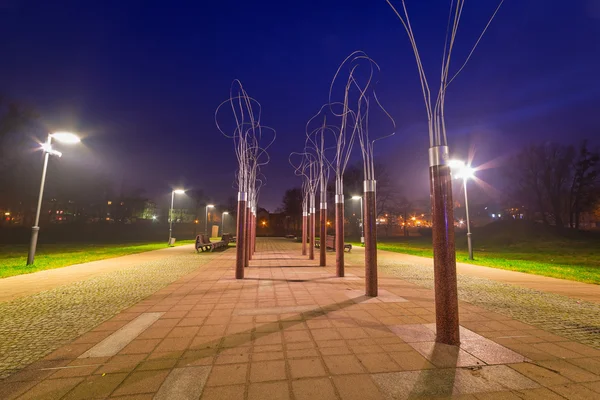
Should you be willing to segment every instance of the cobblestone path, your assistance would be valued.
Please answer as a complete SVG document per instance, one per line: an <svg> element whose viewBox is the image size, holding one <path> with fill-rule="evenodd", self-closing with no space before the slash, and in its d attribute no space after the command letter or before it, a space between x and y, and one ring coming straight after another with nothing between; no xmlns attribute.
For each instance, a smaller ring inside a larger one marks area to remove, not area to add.
<svg viewBox="0 0 600 400"><path fill-rule="evenodd" d="M181 277L195 270L201 265L215 258L216 254L204 253L200 255L191 252L187 255L180 255L157 261L147 262L127 269L116 271L87 280L77 282L33 295L0 304L0 378L7 377L16 371L46 355L61 345L69 342L128 307L134 304Z"/></svg>

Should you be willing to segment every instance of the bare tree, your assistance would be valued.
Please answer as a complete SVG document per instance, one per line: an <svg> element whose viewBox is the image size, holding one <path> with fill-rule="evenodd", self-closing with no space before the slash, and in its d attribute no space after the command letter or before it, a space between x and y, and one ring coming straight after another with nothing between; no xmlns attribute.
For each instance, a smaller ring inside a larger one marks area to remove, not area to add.
<svg viewBox="0 0 600 400"><path fill-rule="evenodd" d="M592 211L595 198L595 190L598 186L600 156L597 151L590 151L586 140L581 145L577 156L573 164L573 176L569 196L569 227L579 229L580 223L580 216L583 211Z"/></svg>
<svg viewBox="0 0 600 400"><path fill-rule="evenodd" d="M564 218L568 210L569 191L577 192L573 187L573 167L575 156L574 147L551 143L541 145L532 145L525 148L512 158L508 168L511 181L515 183L515 196L520 202L534 210L539 214L542 221L548 225L553 224L559 229L564 227Z"/></svg>

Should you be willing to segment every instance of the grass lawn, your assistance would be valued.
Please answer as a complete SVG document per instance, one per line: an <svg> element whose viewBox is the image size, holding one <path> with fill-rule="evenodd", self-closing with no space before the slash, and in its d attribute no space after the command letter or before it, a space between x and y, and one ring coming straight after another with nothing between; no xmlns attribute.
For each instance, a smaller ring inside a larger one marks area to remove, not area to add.
<svg viewBox="0 0 600 400"><path fill-rule="evenodd" d="M468 260L468 255L465 235L458 233L456 239L457 261L467 263L534 274L589 283L600 284L600 238L596 235L587 233L563 235L557 235L551 230L538 226L508 223L496 223L473 231L474 260ZM433 257L431 238L423 237L395 238L391 239L379 237L378 249L426 257Z"/></svg>
<svg viewBox="0 0 600 400"><path fill-rule="evenodd" d="M26 266L28 245L0 245L0 278L35 272L37 271L58 268L70 265L149 251L168 247L165 242L149 243L105 244L38 244L34 265ZM175 246L194 243L194 240L184 240L175 242Z"/></svg>

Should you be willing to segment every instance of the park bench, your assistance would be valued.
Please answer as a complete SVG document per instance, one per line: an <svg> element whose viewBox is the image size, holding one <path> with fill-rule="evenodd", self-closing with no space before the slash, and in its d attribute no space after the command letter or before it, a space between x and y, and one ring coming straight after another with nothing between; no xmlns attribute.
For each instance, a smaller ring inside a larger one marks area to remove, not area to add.
<svg viewBox="0 0 600 400"><path fill-rule="evenodd" d="M227 244L234 242L235 244L235 237L231 234L223 234L221 240L227 242Z"/></svg>
<svg viewBox="0 0 600 400"><path fill-rule="evenodd" d="M198 253L200 249L202 252L207 251L211 252L215 249L222 248L227 248L229 241L227 240L223 240L216 242L211 242L208 235L201 234L196 237L195 248Z"/></svg>
<svg viewBox="0 0 600 400"><path fill-rule="evenodd" d="M327 235L326 238L326 249L331 249L335 251L335 236L331 235ZM346 243L344 243L344 250L346 250L350 252L352 248L352 244ZM316 248L320 248L320 240L318 239L316 240L315 241L315 246Z"/></svg>

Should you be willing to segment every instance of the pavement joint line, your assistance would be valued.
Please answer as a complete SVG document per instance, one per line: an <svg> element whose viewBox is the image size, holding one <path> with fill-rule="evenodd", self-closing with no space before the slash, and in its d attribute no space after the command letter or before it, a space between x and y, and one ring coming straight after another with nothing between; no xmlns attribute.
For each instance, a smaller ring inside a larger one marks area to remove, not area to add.
<svg viewBox="0 0 600 400"><path fill-rule="evenodd" d="M84 365L64 366L60 367L56 367L40 368L39 370L43 371L48 370L57 370L68 369L81 368L93 366L99 366L104 364L86 364Z"/></svg>
<svg viewBox="0 0 600 400"><path fill-rule="evenodd" d="M164 314L164 312L154 312L150 313L143 313L106 338L77 358L86 358L99 357L114 356L121 350L130 343Z"/></svg>
<svg viewBox="0 0 600 400"><path fill-rule="evenodd" d="M260 315L279 314L303 312L312 311L319 311L315 309L320 307L315 304L313 305L300 306L278 307L262 308L250 309L246 309L236 310L234 314L237 315Z"/></svg>

